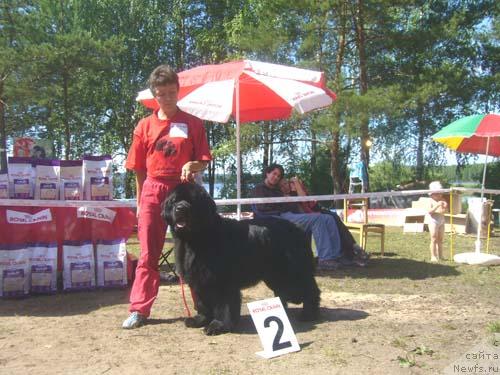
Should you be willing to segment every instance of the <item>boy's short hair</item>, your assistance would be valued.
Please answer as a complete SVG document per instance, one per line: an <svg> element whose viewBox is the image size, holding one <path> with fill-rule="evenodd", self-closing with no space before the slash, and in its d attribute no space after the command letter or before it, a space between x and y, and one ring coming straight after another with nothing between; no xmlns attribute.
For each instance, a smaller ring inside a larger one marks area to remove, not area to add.
<svg viewBox="0 0 500 375"><path fill-rule="evenodd" d="M179 88L179 79L177 74L170 66L166 65L160 65L153 70L149 77L149 84L150 88L153 92L157 87L164 86L168 84L176 84L177 88Z"/></svg>

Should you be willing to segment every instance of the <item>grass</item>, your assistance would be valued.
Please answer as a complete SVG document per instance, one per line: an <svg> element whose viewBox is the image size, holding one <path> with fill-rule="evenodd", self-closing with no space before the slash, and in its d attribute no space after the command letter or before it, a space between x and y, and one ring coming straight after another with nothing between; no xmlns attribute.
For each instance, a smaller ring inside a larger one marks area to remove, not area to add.
<svg viewBox="0 0 500 375"><path fill-rule="evenodd" d="M493 266L483 267L458 264L450 260L450 236L446 233L444 243L444 256L446 260L439 263L430 263L429 246L429 233L403 233L402 227L386 227L385 240L385 257L380 257L380 241L378 236L368 236L367 249L373 255L367 268L343 268L324 280L323 284L335 291L340 289L346 292L373 293L376 289L377 293L424 294L431 292L435 293L452 294L458 287L463 291L470 290L471 293L481 293L496 300L500 294L500 266ZM455 254L474 250L475 235L455 235L453 241ZM127 246L128 251L139 257L140 250L137 238L134 234L129 240ZM500 235L490 237L489 248L491 252L500 253ZM165 249L172 247L172 242L165 242ZM486 240L484 238L482 251L486 252ZM173 252L168 261L175 262ZM170 239L169 232L166 239Z"/></svg>
<svg viewBox="0 0 500 375"><path fill-rule="evenodd" d="M494 333L500 333L500 321L496 321L488 324L487 328L489 332Z"/></svg>
<svg viewBox="0 0 500 375"><path fill-rule="evenodd" d="M324 282L332 290L342 290L346 292L361 293L378 293L401 294L419 294L438 293L451 296L458 289L471 294L481 293L495 300L500 293L500 266L483 267L458 264L450 260L450 239L447 234L444 243L444 255L447 260L437 263L430 263L429 246L429 236L428 232L420 233L404 233L400 227L386 227L385 256L380 257L380 241L377 235L368 238L367 250L373 254L368 267L364 268L346 268L338 271L334 277L327 278ZM454 235L454 253L473 251L475 236ZM489 247L497 253L500 248L500 237L491 237Z"/></svg>

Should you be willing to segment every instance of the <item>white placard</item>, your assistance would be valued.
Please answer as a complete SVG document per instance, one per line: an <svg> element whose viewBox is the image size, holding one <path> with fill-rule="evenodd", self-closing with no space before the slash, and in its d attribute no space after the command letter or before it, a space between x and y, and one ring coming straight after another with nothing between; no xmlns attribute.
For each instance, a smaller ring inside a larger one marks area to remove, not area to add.
<svg viewBox="0 0 500 375"><path fill-rule="evenodd" d="M42 222L48 222L52 221L51 211L49 207L36 213L32 214L7 209L6 212L7 222L10 224L34 224Z"/></svg>
<svg viewBox="0 0 500 375"><path fill-rule="evenodd" d="M183 123L171 123L169 135L170 137L174 138L178 137L183 138L188 138L188 128L187 124Z"/></svg>
<svg viewBox="0 0 500 375"><path fill-rule="evenodd" d="M115 220L116 213L114 210L104 207L100 207L82 206L77 209L77 218L83 218L104 221L111 223Z"/></svg>
<svg viewBox="0 0 500 375"><path fill-rule="evenodd" d="M247 303L248 308L262 344L264 350L255 354L267 359L291 352L299 351L300 347L285 310L279 297Z"/></svg>

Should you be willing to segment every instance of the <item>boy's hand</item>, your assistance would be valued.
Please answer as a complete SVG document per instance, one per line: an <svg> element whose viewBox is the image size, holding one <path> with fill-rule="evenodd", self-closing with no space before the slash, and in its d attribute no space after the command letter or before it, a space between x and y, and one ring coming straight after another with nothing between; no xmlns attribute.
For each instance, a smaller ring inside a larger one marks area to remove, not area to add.
<svg viewBox="0 0 500 375"><path fill-rule="evenodd" d="M181 176L181 182L194 182L194 173L188 170L186 170L182 169Z"/></svg>
<svg viewBox="0 0 500 375"><path fill-rule="evenodd" d="M181 182L194 182L194 175L196 172L192 170L193 163L192 162L188 162L182 167L181 172Z"/></svg>

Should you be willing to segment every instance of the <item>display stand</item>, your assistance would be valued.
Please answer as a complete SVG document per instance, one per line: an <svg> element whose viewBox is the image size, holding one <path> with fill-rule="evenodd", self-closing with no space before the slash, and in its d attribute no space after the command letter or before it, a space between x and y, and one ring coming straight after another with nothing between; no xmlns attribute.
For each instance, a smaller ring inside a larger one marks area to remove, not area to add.
<svg viewBox="0 0 500 375"><path fill-rule="evenodd" d="M114 240L118 238L125 239L129 238L136 225L136 218L134 210L135 201L61 201L10 199L0 199L0 245L16 245L41 242L57 242L58 248L58 267L60 271L62 260L62 245L64 241L93 241L91 242Z"/></svg>

